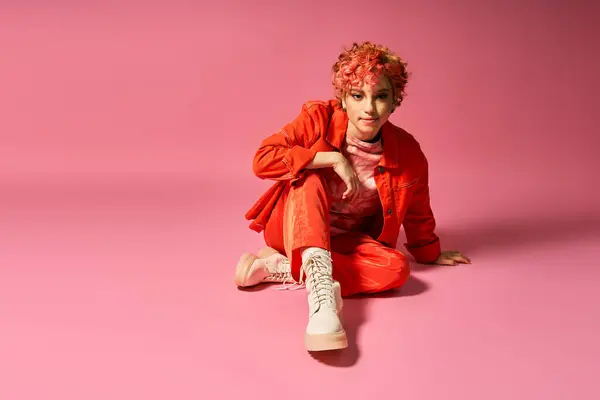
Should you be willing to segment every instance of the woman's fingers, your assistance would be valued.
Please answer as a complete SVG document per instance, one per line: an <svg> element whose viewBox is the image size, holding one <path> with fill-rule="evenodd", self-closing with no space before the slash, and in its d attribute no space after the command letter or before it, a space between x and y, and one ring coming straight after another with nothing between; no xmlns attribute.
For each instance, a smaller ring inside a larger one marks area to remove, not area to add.
<svg viewBox="0 0 600 400"><path fill-rule="evenodd" d="M346 189L342 196L342 199L346 199L351 200L358 194L359 188L359 181L356 175L351 175L349 176L344 178L344 182L346 186Z"/></svg>
<svg viewBox="0 0 600 400"><path fill-rule="evenodd" d="M455 261L467 264L470 264L471 262L471 260L466 257L462 256L456 256L452 258L455 260Z"/></svg>
<svg viewBox="0 0 600 400"><path fill-rule="evenodd" d="M456 261L450 258L440 258L437 263L440 265L446 265L453 266L457 265Z"/></svg>

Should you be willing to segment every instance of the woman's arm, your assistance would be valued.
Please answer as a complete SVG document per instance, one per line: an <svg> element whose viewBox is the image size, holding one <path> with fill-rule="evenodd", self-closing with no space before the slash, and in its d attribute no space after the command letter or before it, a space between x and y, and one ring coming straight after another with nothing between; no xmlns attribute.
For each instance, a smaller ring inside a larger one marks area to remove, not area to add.
<svg viewBox="0 0 600 400"><path fill-rule="evenodd" d="M424 159L423 171L415 190L410 204L404 217L403 224L407 241L404 245L407 249L415 258L417 262L426 264L435 261L441 254L440 242L438 237L435 232L436 223L430 203L428 162Z"/></svg>
<svg viewBox="0 0 600 400"><path fill-rule="evenodd" d="M295 120L287 124L278 132L264 139L255 154L253 161L253 171L256 176L262 179L280 180L290 180L299 178L302 173L315 158L317 152L309 148L316 139L315 122L304 104L301 111ZM320 156L317 161L323 161Z"/></svg>
<svg viewBox="0 0 600 400"><path fill-rule="evenodd" d="M308 169L317 169L322 168L333 167L340 162L343 157L340 152L317 152L312 160L306 167Z"/></svg>

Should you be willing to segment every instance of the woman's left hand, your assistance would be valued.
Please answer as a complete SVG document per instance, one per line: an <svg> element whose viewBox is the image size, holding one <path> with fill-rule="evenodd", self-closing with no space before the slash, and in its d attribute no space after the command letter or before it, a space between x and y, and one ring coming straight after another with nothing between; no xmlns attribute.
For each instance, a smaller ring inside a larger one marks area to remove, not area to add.
<svg viewBox="0 0 600 400"><path fill-rule="evenodd" d="M462 254L458 251L443 251L438 258L434 263L440 265L449 265L454 266L458 264L458 263L471 264L471 260Z"/></svg>

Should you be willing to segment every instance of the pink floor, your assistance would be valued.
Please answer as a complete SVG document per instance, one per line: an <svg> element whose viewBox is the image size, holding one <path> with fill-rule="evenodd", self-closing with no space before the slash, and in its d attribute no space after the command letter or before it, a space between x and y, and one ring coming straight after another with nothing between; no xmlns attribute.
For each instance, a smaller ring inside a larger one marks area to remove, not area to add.
<svg viewBox="0 0 600 400"><path fill-rule="evenodd" d="M98 399L299 398L310 398L317 390L325 395L358 398L389 398L392 394L412 399L594 399L600 392L592 387L600 357L597 286L600 279L598 260L599 220L560 221L549 216L547 221L520 221L519 225L490 224L448 227L443 232L475 260L471 266L427 269L417 266L405 289L377 297L347 299L345 316L351 344L345 352L314 357L304 352L302 338L306 315L305 291L286 292L269 289L241 292L232 285L233 268L241 250L254 250L260 243L257 236L247 232L237 216L244 203L209 204L198 181L147 185L4 185L10 195L3 202L3 225L12 229L1 229L0 282L0 370L2 399ZM220 218L205 209L210 204L231 215ZM569 233L559 228L569 223Z"/></svg>

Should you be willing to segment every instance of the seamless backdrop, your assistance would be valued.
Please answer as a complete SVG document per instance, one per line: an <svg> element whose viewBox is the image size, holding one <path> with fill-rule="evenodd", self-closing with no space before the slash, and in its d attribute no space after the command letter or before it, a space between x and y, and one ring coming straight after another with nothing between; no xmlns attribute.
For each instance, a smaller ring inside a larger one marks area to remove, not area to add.
<svg viewBox="0 0 600 400"><path fill-rule="evenodd" d="M304 398L318 388L324 395L351 398L401 396L412 399L594 399L599 395L592 380L600 350L597 339L599 221L597 95L600 90L597 17L600 8L587 1L382 1L370 4L357 1L230 1L5 1L0 2L0 389L1 399L212 398ZM304 101L333 97L329 70L343 48L363 39L387 45L407 60L411 74L404 103L391 120L417 137L430 161L432 203L445 249L460 249L473 259L473 265L449 269L414 266L414 276L403 291L375 298L347 300L347 321L352 346L342 355L309 356L301 347L307 312L303 292L239 291L232 286L233 271L240 253L259 248L262 238L249 230L243 214L270 183L253 177L250 162L259 142L296 116Z"/></svg>

